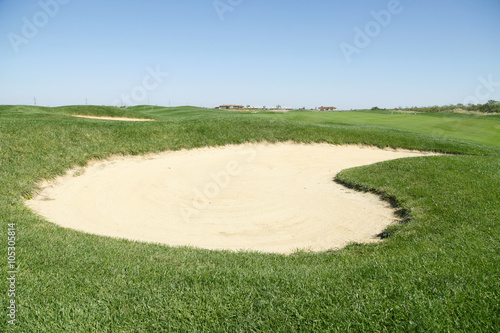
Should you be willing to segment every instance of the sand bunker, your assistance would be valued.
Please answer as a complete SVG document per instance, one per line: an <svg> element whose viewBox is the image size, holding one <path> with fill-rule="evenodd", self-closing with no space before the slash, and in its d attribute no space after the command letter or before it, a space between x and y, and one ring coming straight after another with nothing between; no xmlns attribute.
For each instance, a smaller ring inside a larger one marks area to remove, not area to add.
<svg viewBox="0 0 500 333"><path fill-rule="evenodd" d="M28 206L45 218L61 226L96 234L150 242L156 242L175 246L186 245L209 249L254 250L266 252L289 253L297 249L317 251L343 247L350 242L368 242L395 220L394 211L376 195L353 191L333 182L334 176L343 169L399 158L429 155L419 152L386 150L354 146L336 146L325 144L304 145L284 143L280 144L250 144L179 151L139 157L116 157L105 161L93 162L87 167L73 170L65 176L43 184L39 196L27 202Z"/></svg>
<svg viewBox="0 0 500 333"><path fill-rule="evenodd" d="M134 118L118 117L114 117L94 116L76 115L72 115L75 117L91 119L107 120L120 121L154 121L154 119L150 119Z"/></svg>

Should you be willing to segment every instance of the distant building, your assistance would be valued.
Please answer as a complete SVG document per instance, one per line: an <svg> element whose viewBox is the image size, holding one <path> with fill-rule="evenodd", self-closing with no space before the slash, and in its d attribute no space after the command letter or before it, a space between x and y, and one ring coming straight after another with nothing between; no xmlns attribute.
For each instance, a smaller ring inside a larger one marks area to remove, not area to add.
<svg viewBox="0 0 500 333"><path fill-rule="evenodd" d="M321 111L334 111L338 109L335 107L330 107L332 106L326 107L322 106L318 109Z"/></svg>
<svg viewBox="0 0 500 333"><path fill-rule="evenodd" d="M226 105L221 105L218 107L215 108L217 109L242 109L245 107L242 105L236 105L228 104Z"/></svg>

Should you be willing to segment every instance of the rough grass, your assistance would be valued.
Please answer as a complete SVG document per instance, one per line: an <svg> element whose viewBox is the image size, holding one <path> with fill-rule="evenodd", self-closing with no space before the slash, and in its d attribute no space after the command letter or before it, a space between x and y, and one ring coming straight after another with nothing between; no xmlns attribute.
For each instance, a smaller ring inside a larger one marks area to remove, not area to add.
<svg viewBox="0 0 500 333"><path fill-rule="evenodd" d="M145 118L144 119L150 118L143 113L137 112L132 109L126 109L108 106L83 106L79 105L60 107L41 107L21 105L16 105L12 106L8 105L0 105L0 113L2 117L15 116L16 118L33 117L53 117L61 118L61 116L80 115L111 117Z"/></svg>
<svg viewBox="0 0 500 333"><path fill-rule="evenodd" d="M84 114L114 112L119 116L150 117L160 121L144 123L130 123L68 118L73 109L0 106L0 232L5 242L8 222L17 223L17 278L18 332L162 332L210 332L261 331L277 332L386 331L429 331L494 332L500 330L500 160L498 148L425 134L365 125L318 124L258 118L234 113L193 108L165 108L143 107L104 110L92 107L77 107ZM404 223L386 229L384 242L367 245L353 244L342 250L320 253L298 252L288 256L247 252L214 251L140 243L90 235L58 227L36 216L22 204L22 197L33 195L37 180L53 177L76 165L85 165L88 160L116 154L137 154L174 149L262 140L364 144L385 147L399 147L459 154L395 160L343 171L335 180L353 188L378 192L398 205L407 217ZM7 279L1 278L2 306L7 307ZM5 276L7 259L5 244L0 250ZM11 329L4 316L0 323L0 331Z"/></svg>

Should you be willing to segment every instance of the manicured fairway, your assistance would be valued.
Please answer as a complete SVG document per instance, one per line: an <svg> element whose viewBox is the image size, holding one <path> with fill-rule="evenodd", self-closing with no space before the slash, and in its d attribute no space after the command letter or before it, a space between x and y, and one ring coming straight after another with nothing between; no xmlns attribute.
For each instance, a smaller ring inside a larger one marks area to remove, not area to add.
<svg viewBox="0 0 500 333"><path fill-rule="evenodd" d="M446 116L374 114L370 121L366 113L339 113L339 119L292 118L303 113L263 116L194 108L135 107L130 109L87 106L52 108L0 105L0 231L4 240L0 252L2 260L1 298L4 314L11 299L8 295L7 235L9 222L16 225L16 331L21 332L316 332L348 331L361 332L499 332L500 325L500 148L494 146L499 139L497 132L485 129L498 126L498 118L462 116L459 128ZM35 193L37 181L63 174L69 168L116 154L130 155L230 143L280 141L344 143L436 151L447 155L394 160L342 171L335 180L351 188L377 192L398 207L403 223L383 231L384 242L372 244L352 244L343 250L318 253L298 252L288 255L204 250L142 243L95 236L59 227L33 214L22 202ZM137 123L75 118L71 114L150 118L158 121ZM389 124L355 124L400 116L400 121ZM12 330L5 315L0 322L0 331ZM406 119L427 119L411 126ZM468 129L468 134L458 135L462 129Z"/></svg>
<svg viewBox="0 0 500 333"><path fill-rule="evenodd" d="M343 112L327 112L321 113L317 112L297 111L286 113L272 113L268 114L261 112L256 116L269 117L297 121L316 124L337 124L341 123L364 124L399 129L441 136L454 139L465 140L471 142L496 146L500 146L500 115L496 114L484 115L473 115L453 113L417 113L416 115L412 113L402 113L387 111L365 111Z"/></svg>

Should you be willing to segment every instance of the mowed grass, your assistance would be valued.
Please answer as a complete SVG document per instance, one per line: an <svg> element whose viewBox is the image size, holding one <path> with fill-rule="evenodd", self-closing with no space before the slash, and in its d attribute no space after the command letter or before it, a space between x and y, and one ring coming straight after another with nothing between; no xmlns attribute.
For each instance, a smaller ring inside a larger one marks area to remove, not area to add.
<svg viewBox="0 0 500 333"><path fill-rule="evenodd" d="M397 111L365 111L343 112L325 112L293 111L286 113L271 113L261 112L253 116L266 117L290 120L308 123L328 125L333 124L361 124L377 126L388 128L401 129L444 137L500 147L500 115L496 114L475 115L473 114L447 113L400 113Z"/></svg>
<svg viewBox="0 0 500 333"><path fill-rule="evenodd" d="M137 123L81 119L68 116L72 111L65 108L7 107L0 107L0 218L4 244L0 250L4 263L3 277L7 277L7 223L17 223L17 332L248 332L417 331L499 332L500 325L500 148L397 129L351 124L321 124L253 117L236 113L187 107L176 108L137 107L129 109L77 107L82 114L154 117L155 122ZM33 195L37 181L64 173L68 168L115 154L139 154L175 149L263 140L274 142L281 141L347 143L438 151L448 155L395 160L342 171L334 180L352 188L377 192L397 206L404 222L389 228L383 233L384 242L373 244L353 244L344 249L317 253L302 251L289 255L219 251L141 243L90 235L56 226L35 215L23 205L22 199ZM1 278L3 308L8 307L7 278ZM0 332L11 329L5 315L0 322Z"/></svg>

